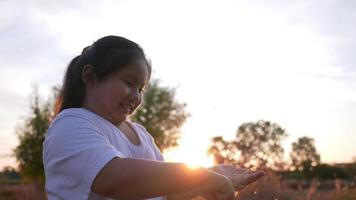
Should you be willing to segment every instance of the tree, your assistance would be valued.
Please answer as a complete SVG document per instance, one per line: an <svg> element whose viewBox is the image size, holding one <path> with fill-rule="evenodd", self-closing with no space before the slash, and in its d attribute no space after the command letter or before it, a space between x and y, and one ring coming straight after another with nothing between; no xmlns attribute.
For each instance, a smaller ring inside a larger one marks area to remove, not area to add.
<svg viewBox="0 0 356 200"><path fill-rule="evenodd" d="M242 124L238 129L236 134L236 138L234 142L237 147L241 152L241 162L248 165L261 166L275 167L278 163L282 161L284 150L281 144L282 139L288 136L286 132L279 124L269 122L269 121L260 120L256 122L250 122Z"/></svg>
<svg viewBox="0 0 356 200"><path fill-rule="evenodd" d="M30 110L30 114L24 121L22 125L18 128L17 132L19 141L19 145L14 149L14 154L19 164L19 170L22 175L26 178L30 180L34 180L38 181L43 182L44 178L44 171L42 159L42 143L43 143L45 134L50 124L51 120L53 116L53 99L43 103L40 102L40 98L38 94L37 89L35 87L33 94L31 106Z"/></svg>
<svg viewBox="0 0 356 200"><path fill-rule="evenodd" d="M292 167L299 170L304 172L305 177L309 177L309 173L312 169L314 167L320 163L320 156L317 151L314 144L314 139L309 137L302 137L297 140L297 142L292 142L292 150L290 155L291 157L292 163Z"/></svg>
<svg viewBox="0 0 356 200"><path fill-rule="evenodd" d="M144 126L147 130L153 137L157 145L162 151L169 148L177 145L177 140L179 137L180 132L180 128L185 121L189 114L185 110L186 104L177 102L175 99L175 90L165 87L160 86L158 80L153 80L145 93L144 98L144 102L142 106L138 109L132 117L132 120Z"/></svg>
<svg viewBox="0 0 356 200"><path fill-rule="evenodd" d="M226 162L235 163L247 167L275 167L282 162L282 157L284 151L281 142L287 135L284 129L277 124L268 121L260 120L261 121L244 123L238 127L235 139L231 141L225 141L221 138L217 138L213 139L213 144L208 151L211 154L215 156L216 162Z"/></svg>
<svg viewBox="0 0 356 200"><path fill-rule="evenodd" d="M208 150L208 154L212 155L214 158L215 165L216 164L232 164L234 163L236 159L233 158L233 157L238 150L237 149L235 145L234 145L230 142L224 140L222 136L217 136L213 138L212 139L212 144L209 148Z"/></svg>

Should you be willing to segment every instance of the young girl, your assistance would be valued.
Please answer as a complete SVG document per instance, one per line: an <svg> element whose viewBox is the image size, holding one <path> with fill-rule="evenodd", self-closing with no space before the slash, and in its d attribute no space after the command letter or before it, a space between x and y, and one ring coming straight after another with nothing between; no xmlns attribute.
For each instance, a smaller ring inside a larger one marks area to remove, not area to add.
<svg viewBox="0 0 356 200"><path fill-rule="evenodd" d="M260 172L253 172L224 165L216 166L210 169L200 168L191 170L181 163L170 163L164 162L161 153L154 143L153 139L141 125L126 120L132 114L141 103L143 92L149 81L151 73L151 67L141 47L137 44L122 37L108 36L98 40L92 45L84 49L81 55L74 58L69 65L65 75L64 82L56 106L56 115L49 128L43 146L43 157L46 179L46 189L49 199L68 199L72 200L91 199L150 199L161 200L165 198L171 199L189 199L201 195L208 199L219 199L226 200L235 199L234 191L256 180L264 174Z"/></svg>

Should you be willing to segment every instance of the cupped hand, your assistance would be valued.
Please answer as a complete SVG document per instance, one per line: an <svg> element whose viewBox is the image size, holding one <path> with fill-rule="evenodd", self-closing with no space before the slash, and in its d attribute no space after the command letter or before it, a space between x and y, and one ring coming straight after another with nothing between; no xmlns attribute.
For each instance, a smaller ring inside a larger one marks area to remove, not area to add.
<svg viewBox="0 0 356 200"><path fill-rule="evenodd" d="M226 177L222 175L217 173L211 172L212 173L209 179L204 183L202 188L201 195L207 200L236 200L235 192L230 180Z"/></svg>
<svg viewBox="0 0 356 200"><path fill-rule="evenodd" d="M227 177L231 182L235 190L240 190L244 188L247 185L254 182L266 174L262 171L253 171L246 169L237 167L230 165L224 164L220 164L214 166L208 169Z"/></svg>

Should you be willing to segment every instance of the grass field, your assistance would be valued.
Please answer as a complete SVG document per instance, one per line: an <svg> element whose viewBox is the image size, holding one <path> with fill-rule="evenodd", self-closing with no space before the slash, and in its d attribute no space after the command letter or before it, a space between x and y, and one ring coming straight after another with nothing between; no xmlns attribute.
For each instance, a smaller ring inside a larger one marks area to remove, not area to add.
<svg viewBox="0 0 356 200"><path fill-rule="evenodd" d="M283 181L273 176L268 176L258 182L247 187L242 191L238 192L238 196L240 200L356 200L356 192L355 181L350 181L346 182L341 180L332 180L323 182L315 181L304 181L300 182L292 181ZM0 185L0 200L45 200L46 198L45 192L39 187L34 184L9 184L5 185ZM199 197L193 200L200 200L204 199Z"/></svg>

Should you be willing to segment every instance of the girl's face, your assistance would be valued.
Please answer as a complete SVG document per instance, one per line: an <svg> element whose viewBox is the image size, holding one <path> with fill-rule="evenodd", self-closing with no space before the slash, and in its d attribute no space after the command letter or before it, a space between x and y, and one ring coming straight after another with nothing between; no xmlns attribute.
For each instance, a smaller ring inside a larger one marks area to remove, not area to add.
<svg viewBox="0 0 356 200"><path fill-rule="evenodd" d="M87 84L86 96L83 107L85 107L93 111L108 120L115 125L119 124L123 121L138 108L142 101L143 95L143 90L147 83L148 82L149 74L147 66L143 62L138 64L126 66L111 75L104 80L99 82L94 80L92 84Z"/></svg>

